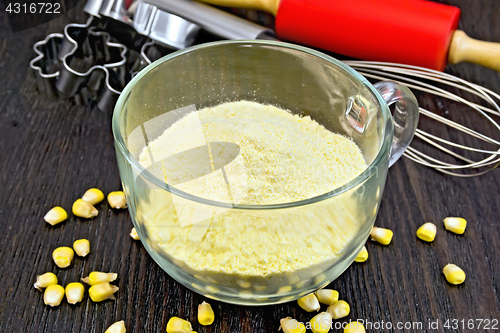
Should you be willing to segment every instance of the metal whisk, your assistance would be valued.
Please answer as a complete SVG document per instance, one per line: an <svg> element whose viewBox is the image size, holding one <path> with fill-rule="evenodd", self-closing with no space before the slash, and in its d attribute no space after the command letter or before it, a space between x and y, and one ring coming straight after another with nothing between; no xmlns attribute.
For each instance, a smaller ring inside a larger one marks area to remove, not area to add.
<svg viewBox="0 0 500 333"><path fill-rule="evenodd" d="M500 96L491 90L449 74L421 67L391 63L364 61L343 61L348 65L354 68L365 77L380 80L391 80L399 82L413 89L432 94L466 105L483 116L488 121L500 132L500 125L489 115L500 116L500 108L495 100L500 101ZM450 163L434 158L411 146L409 146L403 155L415 162L435 169L446 174L462 177L471 177L481 175L494 169L500 165L500 142L460 124L435 113L420 107L420 114L440 122L461 132L493 145L493 149L482 149L456 143L431 134L417 128L415 136L424 142L455 158L455 163ZM479 105L435 85L424 82L422 80L432 81L462 90L475 95L490 104L491 108ZM452 151L452 147L488 155L474 160L466 157L459 153Z"/></svg>

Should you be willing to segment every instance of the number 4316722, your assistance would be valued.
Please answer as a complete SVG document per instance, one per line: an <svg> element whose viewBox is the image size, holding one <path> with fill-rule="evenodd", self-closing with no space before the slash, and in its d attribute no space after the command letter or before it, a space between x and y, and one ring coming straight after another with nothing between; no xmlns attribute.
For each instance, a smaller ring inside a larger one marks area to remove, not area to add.
<svg viewBox="0 0 500 333"><path fill-rule="evenodd" d="M499 323L498 319L470 319L466 320L464 319L460 320L456 319L449 319L444 322L443 328L456 330L457 329L467 329L476 330L480 329L487 330L499 330Z"/></svg>
<svg viewBox="0 0 500 333"><path fill-rule="evenodd" d="M7 5L6 11L10 14L17 14L22 13L26 14L30 13L33 14L37 13L42 14L60 14L61 4L59 3L45 3L41 2L35 3L18 3L12 2Z"/></svg>

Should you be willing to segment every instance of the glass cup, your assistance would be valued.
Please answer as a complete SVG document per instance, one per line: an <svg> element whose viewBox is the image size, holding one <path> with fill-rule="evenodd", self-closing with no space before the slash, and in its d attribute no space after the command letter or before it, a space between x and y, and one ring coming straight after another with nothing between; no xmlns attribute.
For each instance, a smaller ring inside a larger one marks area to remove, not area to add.
<svg viewBox="0 0 500 333"><path fill-rule="evenodd" d="M381 200L388 169L402 154L412 139L418 120L418 104L409 89L394 82L388 81L371 84L354 70L336 59L314 50L281 42L253 41L223 41L200 45L176 52L156 61L138 74L125 88L116 105L112 124L120 175L133 223L145 248L157 263L173 278L188 288L208 297L231 303L254 305L272 304L294 300L328 284L335 279L351 264L366 241L373 226ZM171 138L170 147L186 146L184 152L150 159L151 164L144 166L138 162L141 152L148 153L146 146L182 117L194 111L232 101L252 101L276 106L302 116L309 116L329 130L351 138L360 148L368 167L359 176L338 188L309 199L281 204L257 205L240 204L245 195L245 184L232 184L237 175L245 174L245 166L237 145L225 142L211 142L204 137L201 123L194 123L181 135ZM220 202L195 196L180 190L178 184L200 177L209 177L224 174L222 180L232 191L233 203ZM197 145L188 140L194 136L199 138ZM394 116L388 109L394 103ZM319 249L317 244L327 244Z"/></svg>

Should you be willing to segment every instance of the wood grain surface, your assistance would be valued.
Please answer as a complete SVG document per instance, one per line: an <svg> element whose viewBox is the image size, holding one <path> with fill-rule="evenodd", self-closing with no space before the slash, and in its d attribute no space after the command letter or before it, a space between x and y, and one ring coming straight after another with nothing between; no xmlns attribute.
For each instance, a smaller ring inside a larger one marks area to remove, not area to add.
<svg viewBox="0 0 500 333"><path fill-rule="evenodd" d="M125 320L127 332L164 332L169 317L177 316L191 320L197 332L277 332L280 318L291 316L303 322L313 317L298 307L296 302L267 307L243 307L211 301L216 317L213 326L201 327L196 322L197 307L205 298L185 288L168 276L150 257L141 244L128 237L132 224L127 211L113 210L105 202L98 205L99 216L89 221L73 217L54 228L43 221L44 214L53 206L60 205L69 211L74 200L90 187L99 187L106 193L120 188L111 129L111 113L86 106L77 106L66 100L52 100L37 91L34 77L28 65L33 56L32 45L52 32L61 32L66 23L85 21L82 1L69 13L41 26L13 34L2 3L0 19L0 332L102 332L115 321ZM394 240L388 247L367 241L370 257L366 263L353 265L331 285L351 306L351 313L346 319L360 318L375 322L423 323L424 328L373 329L368 332L488 332L496 330L467 329L468 319L500 319L500 170L470 180L443 175L403 158L391 168L376 224L394 230ZM94 270L117 272L119 290L116 301L92 303L87 295L81 304L71 305L65 302L54 309L44 305L42 293L33 288L36 275L49 271L56 273L62 285L76 281ZM474 38L500 42L500 2L496 0L455 0L447 2L462 7L460 28ZM420 92L417 97L422 105L480 130L498 140L500 135L481 118L461 106ZM446 71L500 93L500 77L498 73L473 65L462 64L448 67ZM88 238L91 243L91 254L83 259L77 257L69 269L57 269L50 254L57 246L70 245L78 238ZM453 286L445 281L441 269L448 263L455 263L466 271L467 279L463 285ZM463 237L444 231L442 219L448 216L462 216L469 222ZM420 127L465 144L471 141L428 119L422 118ZM439 227L435 242L428 244L416 239L415 232L420 225L430 220ZM458 319L460 328L444 328L444 322ZM428 322L439 320L439 329L428 329ZM466 329L461 328L463 318Z"/></svg>

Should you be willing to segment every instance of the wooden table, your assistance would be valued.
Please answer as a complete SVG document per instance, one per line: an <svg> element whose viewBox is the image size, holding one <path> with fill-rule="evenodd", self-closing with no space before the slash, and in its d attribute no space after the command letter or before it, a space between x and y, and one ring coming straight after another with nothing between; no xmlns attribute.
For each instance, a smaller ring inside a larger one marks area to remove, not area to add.
<svg viewBox="0 0 500 333"><path fill-rule="evenodd" d="M168 276L150 257L141 244L128 236L132 223L127 211L111 210L106 203L99 204L99 217L88 221L73 217L54 228L43 221L44 214L53 206L60 205L69 211L73 202L88 188L97 186L107 193L120 188L110 123L111 114L94 108L73 105L67 100L52 101L36 90L34 77L27 64L33 56L32 45L52 32L60 32L68 22L84 22L83 1L74 10L47 24L13 34L4 11L0 15L0 263L0 332L103 332L111 323L124 319L128 332L164 332L169 317L177 316L191 320L198 332L277 332L280 318L291 316L304 322L312 317L293 302L276 306L246 307L211 301L216 315L214 325L202 328L196 322L197 307L205 298L185 288ZM483 329L444 328L446 321L467 327L469 319L494 319L500 329L500 220L500 174L498 170L477 178L463 179L444 175L403 158L391 168L376 224L394 230L394 241L387 247L369 241L366 245L371 256L365 264L354 264L331 285L351 306L350 319L362 318L375 323L403 323L407 328L391 330L398 332L490 332ZM117 272L119 276L117 300L93 304L87 295L81 304L71 305L65 302L54 309L44 305L42 294L33 288L36 276L47 271L55 272L63 286L95 270ZM500 3L495 0L454 0L447 2L462 7L461 28L474 38L500 42ZM418 94L419 102L427 108L443 111L449 107L454 119L474 126L498 140L500 136L479 117L461 106L424 94ZM70 269L57 269L51 258L51 251L58 246L69 245L77 238L89 238L92 252L86 259L76 258ZM500 92L500 77L498 73L473 65L463 64L446 68L448 72ZM468 275L464 285L454 286L446 283L441 270L450 261L462 267ZM448 216L463 216L469 222L465 235L459 236L444 231L442 219ZM415 230L427 220L438 225L438 238L431 245L415 239ZM469 142L428 119L421 118L421 125L460 142ZM439 321L439 329L428 329L428 322ZM422 322L425 329L407 327ZM373 329L369 332L388 332L390 329Z"/></svg>

